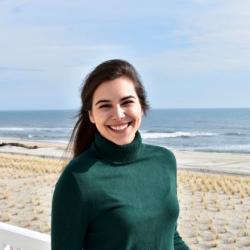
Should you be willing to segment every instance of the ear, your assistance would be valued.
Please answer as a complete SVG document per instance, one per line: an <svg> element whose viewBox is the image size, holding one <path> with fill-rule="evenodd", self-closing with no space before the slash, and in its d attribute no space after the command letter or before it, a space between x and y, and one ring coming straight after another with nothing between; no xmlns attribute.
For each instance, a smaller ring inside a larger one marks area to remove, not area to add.
<svg viewBox="0 0 250 250"><path fill-rule="evenodd" d="M95 123L95 121L91 110L88 111L89 118L92 123Z"/></svg>

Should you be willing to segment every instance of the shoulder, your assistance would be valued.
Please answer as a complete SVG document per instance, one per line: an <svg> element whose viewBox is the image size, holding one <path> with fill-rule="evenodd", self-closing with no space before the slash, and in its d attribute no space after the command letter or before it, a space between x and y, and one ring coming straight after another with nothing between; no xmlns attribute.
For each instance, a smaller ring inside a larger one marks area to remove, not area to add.
<svg viewBox="0 0 250 250"><path fill-rule="evenodd" d="M96 162L96 158L91 150L86 150L74 158L69 161L64 168L62 174L63 174L67 175L71 173L72 174L76 173L85 172Z"/></svg>
<svg viewBox="0 0 250 250"><path fill-rule="evenodd" d="M146 160L151 162L151 164L156 164L166 170L167 169L169 174L172 175L176 176L177 172L177 165L175 156L173 152L169 149L161 146L157 146L148 144L144 144L144 152L145 158Z"/></svg>
<svg viewBox="0 0 250 250"><path fill-rule="evenodd" d="M96 161L96 158L95 158L90 150L87 150L82 153L76 157L72 159L66 164L61 173L56 184L56 188L58 186L66 186L70 184L73 185L73 183L78 183L80 179L83 181L85 176L88 174L89 169L93 166Z"/></svg>
<svg viewBox="0 0 250 250"><path fill-rule="evenodd" d="M147 144L143 144L144 146L144 154L146 155L162 157L162 158L171 162L175 164L176 164L176 159L174 153L169 149L165 147L155 145Z"/></svg>

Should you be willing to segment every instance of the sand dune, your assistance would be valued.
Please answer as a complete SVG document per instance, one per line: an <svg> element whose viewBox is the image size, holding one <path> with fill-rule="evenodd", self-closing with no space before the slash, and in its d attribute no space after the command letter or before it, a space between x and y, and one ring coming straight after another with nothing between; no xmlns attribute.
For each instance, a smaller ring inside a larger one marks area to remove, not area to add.
<svg viewBox="0 0 250 250"><path fill-rule="evenodd" d="M243 173L250 175L250 155L244 155L220 154L208 153L182 152L175 152L179 168L178 173L178 195L180 203L180 214L178 226L178 230L183 238L190 246L193 250L212 249L250 249L250 176L243 175ZM0 153L0 221L39 231L45 233L50 233L51 200L54 186L61 170L68 160L45 158L53 155L55 147L50 144L44 146L46 154L41 157L35 156L35 151L29 156L26 149L20 150L17 153L13 148L6 151L13 153ZM208 173L207 169L213 172L218 171L222 173L224 169L227 174ZM59 148L56 155L58 157L62 152L63 148ZM182 169L191 169L197 171L185 170Z"/></svg>

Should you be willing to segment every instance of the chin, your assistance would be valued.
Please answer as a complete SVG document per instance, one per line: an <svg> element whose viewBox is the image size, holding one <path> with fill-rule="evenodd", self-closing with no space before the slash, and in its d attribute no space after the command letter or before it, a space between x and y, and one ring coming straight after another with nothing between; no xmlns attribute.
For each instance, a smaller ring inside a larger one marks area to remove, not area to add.
<svg viewBox="0 0 250 250"><path fill-rule="evenodd" d="M113 142L118 145L124 145L129 144L133 141L134 137L135 136L129 136L131 137L127 137L123 139L118 139L110 140Z"/></svg>

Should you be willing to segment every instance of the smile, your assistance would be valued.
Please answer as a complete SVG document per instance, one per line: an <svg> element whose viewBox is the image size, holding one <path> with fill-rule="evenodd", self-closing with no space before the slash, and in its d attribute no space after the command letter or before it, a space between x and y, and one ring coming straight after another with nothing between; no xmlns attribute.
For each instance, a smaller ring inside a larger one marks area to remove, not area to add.
<svg viewBox="0 0 250 250"><path fill-rule="evenodd" d="M108 128L112 130L112 131L119 132L125 131L132 123L133 122L129 122L129 123L117 125L108 125Z"/></svg>

